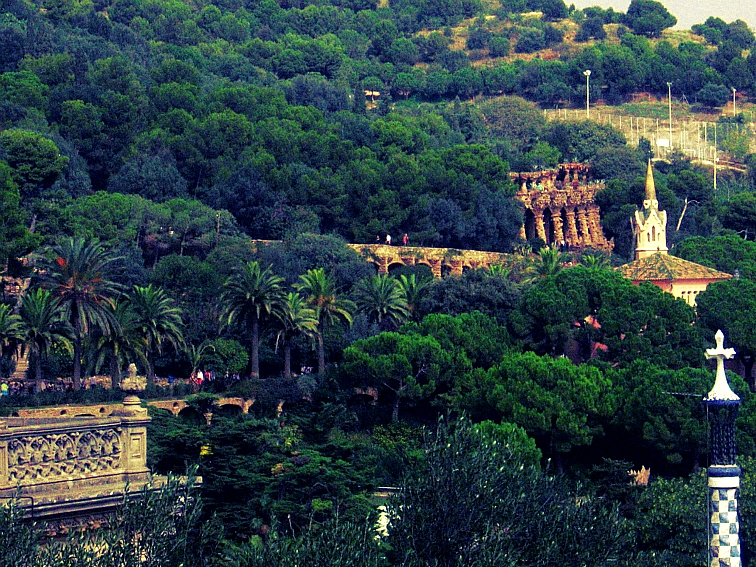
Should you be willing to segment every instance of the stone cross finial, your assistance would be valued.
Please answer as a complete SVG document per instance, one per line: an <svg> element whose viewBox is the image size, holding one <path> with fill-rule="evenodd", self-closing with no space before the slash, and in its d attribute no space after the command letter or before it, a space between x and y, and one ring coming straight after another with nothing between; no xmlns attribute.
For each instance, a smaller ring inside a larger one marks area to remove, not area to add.
<svg viewBox="0 0 756 567"><path fill-rule="evenodd" d="M717 358L717 368L715 382L714 386L705 399L712 400L739 400L740 398L733 392L728 384L724 368L724 360L733 358L736 352L733 348L724 349L724 333L719 329L715 335L716 344L716 348L706 350L706 359Z"/></svg>

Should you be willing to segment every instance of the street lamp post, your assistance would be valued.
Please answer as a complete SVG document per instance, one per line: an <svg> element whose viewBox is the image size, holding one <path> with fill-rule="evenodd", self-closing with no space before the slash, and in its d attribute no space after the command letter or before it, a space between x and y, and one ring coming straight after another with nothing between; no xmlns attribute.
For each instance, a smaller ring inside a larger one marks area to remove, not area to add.
<svg viewBox="0 0 756 567"><path fill-rule="evenodd" d="M591 70L585 70L583 74L586 78L586 116L589 120L590 116L590 90L589 86L590 84L590 80Z"/></svg>
<svg viewBox="0 0 756 567"><path fill-rule="evenodd" d="M668 98L669 120L669 149L671 152L672 144L672 116L671 93L671 82L667 82L668 90Z"/></svg>
<svg viewBox="0 0 756 567"><path fill-rule="evenodd" d="M733 101L733 117L735 117L736 113L736 88L734 87L732 87Z"/></svg>

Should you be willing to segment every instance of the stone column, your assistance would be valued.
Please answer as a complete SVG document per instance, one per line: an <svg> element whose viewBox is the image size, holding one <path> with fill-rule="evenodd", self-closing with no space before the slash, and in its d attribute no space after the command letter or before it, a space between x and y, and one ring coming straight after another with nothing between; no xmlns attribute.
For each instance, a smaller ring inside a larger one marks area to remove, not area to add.
<svg viewBox="0 0 756 567"><path fill-rule="evenodd" d="M592 242L595 245L605 245L605 239L601 227L599 211L598 207L595 205L589 205L587 208L587 222Z"/></svg>
<svg viewBox="0 0 756 567"><path fill-rule="evenodd" d="M527 239L525 227L525 226L524 222L521 226L520 230L519 237L521 240L526 241Z"/></svg>
<svg viewBox="0 0 756 567"><path fill-rule="evenodd" d="M0 420L0 487L5 487L9 486L8 477L8 440L4 434L8 434L8 430L7 421L3 420Z"/></svg>
<svg viewBox="0 0 756 567"><path fill-rule="evenodd" d="M563 222L561 217L561 213L559 210L555 215L552 211L552 221L554 232L555 244L558 245L565 241L565 236L563 230Z"/></svg>
<svg viewBox="0 0 756 567"><path fill-rule="evenodd" d="M580 243L577 228L575 215L574 208L570 208L566 210L567 226L567 232L566 234L568 243L571 245L576 245Z"/></svg>
<svg viewBox="0 0 756 567"><path fill-rule="evenodd" d="M386 257L379 257L378 272L378 274L387 274L388 272L388 258Z"/></svg>
<svg viewBox="0 0 756 567"><path fill-rule="evenodd" d="M578 209L577 215L577 219L579 223L582 234L582 240L581 244L588 246L592 245L592 240L587 219L586 211L583 209Z"/></svg>
<svg viewBox="0 0 756 567"><path fill-rule="evenodd" d="M146 460L146 449L147 439L146 426L152 419L148 417L146 408L141 408L141 400L136 396L130 395L125 398L122 409L113 413L121 419L122 466L126 473L147 473Z"/></svg>
<svg viewBox="0 0 756 567"><path fill-rule="evenodd" d="M431 268L433 274L435 278L441 278L442 274L441 261L437 259L427 259L428 262Z"/></svg>
<svg viewBox="0 0 756 567"><path fill-rule="evenodd" d="M541 239L545 242L547 242L547 238L545 230L543 215L543 211L533 211L535 216L534 220L536 235L536 237Z"/></svg>
<svg viewBox="0 0 756 567"><path fill-rule="evenodd" d="M730 388L724 370L724 359L732 358L736 352L731 348L727 349L723 348L724 336L721 330L716 333L716 348L706 350L706 358L717 358L717 372L714 386L704 399L711 422L710 435L710 465L707 472L708 481L709 531L709 567L741 567L739 532L738 505L738 493L740 477L740 468L736 465L735 422L741 400Z"/></svg>

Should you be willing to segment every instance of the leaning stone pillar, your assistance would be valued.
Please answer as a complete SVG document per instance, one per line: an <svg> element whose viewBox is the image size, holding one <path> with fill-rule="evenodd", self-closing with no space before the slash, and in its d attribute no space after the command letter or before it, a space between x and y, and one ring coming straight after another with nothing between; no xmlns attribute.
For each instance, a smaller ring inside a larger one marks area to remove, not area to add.
<svg viewBox="0 0 756 567"><path fill-rule="evenodd" d="M437 259L430 259L429 257L428 262L434 277L440 279L442 275L441 261Z"/></svg>
<svg viewBox="0 0 756 567"><path fill-rule="evenodd" d="M565 241L565 236L563 230L563 223L560 211L558 211L556 215L552 213L552 220L554 232L555 243L558 245Z"/></svg>
<svg viewBox="0 0 756 567"><path fill-rule="evenodd" d="M589 205L587 208L587 223L589 227L589 233L591 236L592 241L594 245L605 245L605 238L601 226L599 210L598 206L594 205Z"/></svg>
<svg viewBox="0 0 756 567"><path fill-rule="evenodd" d="M571 245L576 245L580 243L580 240L578 234L574 209L570 208L571 209L566 210L567 228L566 238L567 242Z"/></svg>
<svg viewBox="0 0 756 567"><path fill-rule="evenodd" d="M578 220L582 234L582 244L588 246L592 245L592 240L587 219L586 211L583 209L579 209L577 213Z"/></svg>
<svg viewBox="0 0 756 567"><path fill-rule="evenodd" d="M545 242L548 242L547 236L545 230L545 226L543 216L543 211L539 211L535 216L535 225L536 237L541 239Z"/></svg>
<svg viewBox="0 0 756 567"><path fill-rule="evenodd" d="M739 532L738 505L738 493L740 478L740 468L736 465L735 422L741 400L730 388L724 370L724 359L731 359L735 353L733 348L723 349L724 336L721 330L716 333L716 348L706 350L706 358L717 358L717 371L714 385L703 401L707 408L711 422L710 437L711 446L710 457L711 464L708 469L709 541L709 567L741 567Z"/></svg>

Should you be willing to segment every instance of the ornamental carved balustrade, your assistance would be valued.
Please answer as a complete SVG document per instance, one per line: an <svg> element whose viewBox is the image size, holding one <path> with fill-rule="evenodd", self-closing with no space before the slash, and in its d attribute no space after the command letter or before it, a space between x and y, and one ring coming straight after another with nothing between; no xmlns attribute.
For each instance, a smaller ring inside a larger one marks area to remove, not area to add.
<svg viewBox="0 0 756 567"><path fill-rule="evenodd" d="M7 445L7 467L6 486L33 484L46 481L63 479L82 478L102 472L120 471L122 463L121 427L107 427L82 431L71 430L58 433L31 433L11 438Z"/></svg>
<svg viewBox="0 0 756 567"><path fill-rule="evenodd" d="M84 490L99 486L146 478L148 471L146 464L146 426L150 419L137 398L128 399L108 417L44 418L29 418L13 417L0 419L0 496L7 496L19 490L25 495L51 494L57 491Z"/></svg>

